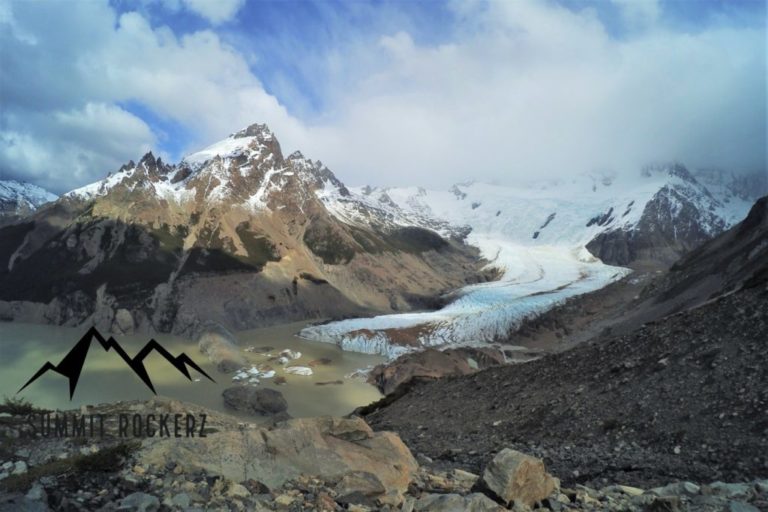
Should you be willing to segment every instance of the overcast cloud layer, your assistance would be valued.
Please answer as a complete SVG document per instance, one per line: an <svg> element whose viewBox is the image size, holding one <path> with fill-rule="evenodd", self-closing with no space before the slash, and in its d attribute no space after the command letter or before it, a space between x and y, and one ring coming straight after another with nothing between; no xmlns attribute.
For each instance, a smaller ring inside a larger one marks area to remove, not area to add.
<svg viewBox="0 0 768 512"><path fill-rule="evenodd" d="M239 17L260 4L195 0L146 0L140 10L130 11L99 2L0 3L0 178L26 179L58 193L96 180L150 149L173 161L252 122L268 122L287 152L297 149L326 163L348 184L445 186L468 179L508 182L535 177L555 177L596 170L633 172L648 161L679 160L693 167L710 166L752 172L766 169L766 42L764 8L757 10L763 21L743 23L737 15L711 19L694 27L677 27L665 21L664 3L614 0L621 18L609 27L594 8L567 9L554 2L460 2L449 4L438 42L423 37L390 8L356 7L356 15L383 18L380 32L356 38L347 18L324 18L336 44L310 53L290 39L263 47L251 45L237 25ZM270 51L269 93L257 71ZM187 29L172 28L171 17L191 16ZM305 74L281 73L283 65L305 70Z"/></svg>

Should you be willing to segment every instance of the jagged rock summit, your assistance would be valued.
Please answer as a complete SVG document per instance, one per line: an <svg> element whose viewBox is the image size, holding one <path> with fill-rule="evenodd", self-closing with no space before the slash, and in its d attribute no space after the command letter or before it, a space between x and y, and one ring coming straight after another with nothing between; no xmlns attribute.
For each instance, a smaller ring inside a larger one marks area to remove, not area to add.
<svg viewBox="0 0 768 512"><path fill-rule="evenodd" d="M478 252L461 241L409 222L397 209L381 207L353 196L327 167L296 152L285 159L278 141L265 124L254 124L171 165L147 152L138 162L130 161L102 180L67 193L55 203L0 231L0 318L68 325L91 323L112 332L161 331L193 336L208 320L236 330L301 319L408 310L445 291L482 278ZM44 267L55 272L39 272Z"/></svg>

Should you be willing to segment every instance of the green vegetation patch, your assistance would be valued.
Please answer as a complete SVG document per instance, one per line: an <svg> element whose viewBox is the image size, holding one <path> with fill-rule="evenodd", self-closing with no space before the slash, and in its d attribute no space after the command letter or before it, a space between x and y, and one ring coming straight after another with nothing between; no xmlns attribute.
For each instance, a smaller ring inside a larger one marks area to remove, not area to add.
<svg viewBox="0 0 768 512"><path fill-rule="evenodd" d="M236 228L236 232L246 250L248 255L246 261L257 266L262 267L268 262L273 262L280 261L281 257L274 243L267 237L251 230L249 222L242 222Z"/></svg>
<svg viewBox="0 0 768 512"><path fill-rule="evenodd" d="M331 225L323 221L311 222L304 234L303 240L307 247L317 256L321 258L324 263L334 265L350 263L355 254L355 248L343 238L339 232L334 229Z"/></svg>

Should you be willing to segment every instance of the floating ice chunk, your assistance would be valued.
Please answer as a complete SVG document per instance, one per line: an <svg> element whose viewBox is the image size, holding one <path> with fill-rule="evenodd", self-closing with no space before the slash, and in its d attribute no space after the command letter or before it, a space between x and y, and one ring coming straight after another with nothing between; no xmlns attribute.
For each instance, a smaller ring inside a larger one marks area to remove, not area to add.
<svg viewBox="0 0 768 512"><path fill-rule="evenodd" d="M266 379L272 378L275 376L276 372L274 370L270 370L261 374L260 377Z"/></svg>
<svg viewBox="0 0 768 512"><path fill-rule="evenodd" d="M259 376L260 372L259 369L254 366L247 370L247 373L252 376Z"/></svg>
<svg viewBox="0 0 768 512"><path fill-rule="evenodd" d="M285 368L285 372L291 374L303 376L310 376L313 374L313 370L311 368L302 366L292 366Z"/></svg>
<svg viewBox="0 0 768 512"><path fill-rule="evenodd" d="M241 371L234 375L232 380L238 380L236 381L243 380L249 378L249 377L248 373Z"/></svg>
<svg viewBox="0 0 768 512"><path fill-rule="evenodd" d="M280 352L280 356L285 357L291 360L295 360L300 358L302 354L300 354L302 353L297 351L293 351L289 349L286 349Z"/></svg>
<svg viewBox="0 0 768 512"><path fill-rule="evenodd" d="M290 359L284 356L282 356L278 358L277 361L279 364L283 365L287 364L290 360Z"/></svg>
<svg viewBox="0 0 768 512"><path fill-rule="evenodd" d="M255 378L251 378L247 381L251 384L259 384L259 379Z"/></svg>

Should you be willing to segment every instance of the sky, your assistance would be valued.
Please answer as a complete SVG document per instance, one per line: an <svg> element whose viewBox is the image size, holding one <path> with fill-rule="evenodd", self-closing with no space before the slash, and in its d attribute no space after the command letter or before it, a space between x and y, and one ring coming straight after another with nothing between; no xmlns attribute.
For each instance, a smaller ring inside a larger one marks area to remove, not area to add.
<svg viewBox="0 0 768 512"><path fill-rule="evenodd" d="M329 166L347 185L447 187L458 181L476 180L507 184L534 178L560 178L588 172L636 173L646 163L675 160L692 167L716 167L739 172L766 172L766 5L764 0L515 0L493 1L136 0L0 1L0 179L27 180L59 194L97 180L150 150L171 163L252 123L268 123L287 155L297 149Z"/></svg>

